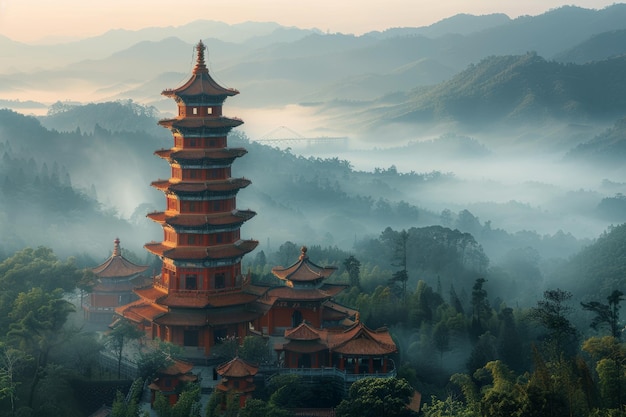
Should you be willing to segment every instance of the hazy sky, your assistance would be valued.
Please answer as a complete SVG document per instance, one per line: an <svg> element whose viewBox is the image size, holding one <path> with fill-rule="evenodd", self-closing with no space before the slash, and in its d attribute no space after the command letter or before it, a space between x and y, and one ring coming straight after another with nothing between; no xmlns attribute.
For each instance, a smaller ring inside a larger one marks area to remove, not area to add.
<svg viewBox="0 0 626 417"><path fill-rule="evenodd" d="M303 28L317 28L324 31L360 34L368 31L405 26L424 26L459 13L475 14L504 13L513 18L523 15L536 15L565 4L573 4L586 8L600 9L617 2L610 0L578 0L571 2L558 0L336 0L146 0L0 0L0 34L17 41L34 42L44 39L68 39L98 35L112 29L138 29L151 26L178 26L200 19L215 20L233 24L248 21L272 21L288 26L297 26Z"/></svg>

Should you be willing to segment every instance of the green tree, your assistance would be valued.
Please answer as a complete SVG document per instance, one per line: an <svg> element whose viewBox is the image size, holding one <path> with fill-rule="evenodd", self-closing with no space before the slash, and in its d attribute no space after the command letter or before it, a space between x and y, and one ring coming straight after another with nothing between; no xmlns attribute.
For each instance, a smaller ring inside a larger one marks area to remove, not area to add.
<svg viewBox="0 0 626 417"><path fill-rule="evenodd" d="M46 294L42 288L32 288L29 292L19 294L9 315L10 319L14 320L7 335L12 342L21 350L34 358L35 362L35 370L32 376L28 398L28 405L32 407L35 393L42 376L42 370L47 367L51 350L60 345L69 338L69 333L62 330L69 314L74 311L74 306L62 298L62 291L58 289Z"/></svg>
<svg viewBox="0 0 626 417"><path fill-rule="evenodd" d="M546 343L549 352L553 358L557 358L562 352L571 355L573 351L577 337L577 332L567 317L572 308L566 303L573 297L570 292L559 289L544 291L544 299L537 302L537 307L532 308L530 312L530 318L542 325L548 331Z"/></svg>
<svg viewBox="0 0 626 417"><path fill-rule="evenodd" d="M351 254L348 258L344 259L343 264L347 271L350 279L350 285L353 287L360 288L360 273L361 263L357 258L352 255Z"/></svg>
<svg viewBox="0 0 626 417"><path fill-rule="evenodd" d="M472 288L472 293L471 304L472 308L471 335L475 340L485 332L486 322L491 316L492 312L487 295L487 291L483 288L484 284L487 280L483 278L477 278Z"/></svg>
<svg viewBox="0 0 626 417"><path fill-rule="evenodd" d="M121 375L121 363L124 356L124 350L130 340L135 340L143 336L143 332L134 325L125 319L121 318L114 324L112 329L105 335L105 344L115 355L118 361L117 376L119 379Z"/></svg>
<svg viewBox="0 0 626 417"><path fill-rule="evenodd" d="M336 415L339 417L381 417L408 416L412 413L407 407L411 400L414 390L405 379L389 378L364 378L353 383L349 390L349 394L348 398L342 401L336 409Z"/></svg>
<svg viewBox="0 0 626 417"><path fill-rule="evenodd" d="M605 304L595 301L591 301L587 303L580 302L583 308L596 314L592 321L590 326L596 330L602 326L608 326L612 336L618 339L621 338L621 329L619 325L619 316L620 302L624 300L622 291L614 290L607 298L609 304Z"/></svg>

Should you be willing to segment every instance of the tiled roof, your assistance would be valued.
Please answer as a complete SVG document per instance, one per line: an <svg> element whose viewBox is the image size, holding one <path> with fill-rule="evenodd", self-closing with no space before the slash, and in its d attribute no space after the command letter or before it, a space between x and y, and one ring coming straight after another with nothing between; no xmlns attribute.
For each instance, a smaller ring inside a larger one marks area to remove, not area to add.
<svg viewBox="0 0 626 417"><path fill-rule="evenodd" d="M285 330L284 337L291 340L319 340L320 336L319 331L310 326L305 322L292 329Z"/></svg>
<svg viewBox="0 0 626 417"><path fill-rule="evenodd" d="M232 178L224 180L215 180L200 182L174 182L170 179L153 181L151 184L153 187L162 191L183 192L223 192L239 190L246 187L252 182L244 178Z"/></svg>
<svg viewBox="0 0 626 417"><path fill-rule="evenodd" d="M361 355L389 354L397 352L397 348L390 335L387 329L381 329L374 331L369 329L361 322L357 322L351 327L341 332L328 332L328 344L330 349L334 352L350 355Z"/></svg>
<svg viewBox="0 0 626 417"><path fill-rule="evenodd" d="M181 247L173 247L163 244L163 242L153 242L143 245L148 251L159 256L164 256L170 259L177 260L194 260L217 259L230 259L242 256L251 251L258 245L258 241L252 240L240 240L231 244L218 245L209 247L191 247L187 246Z"/></svg>
<svg viewBox="0 0 626 417"><path fill-rule="evenodd" d="M314 281L327 278L337 270L337 267L333 266L322 267L310 261L308 255L306 254L307 248L303 246L301 249L301 254L297 262L286 268L282 267L274 267L271 272L277 277L284 280L296 282L297 281L303 282Z"/></svg>
<svg viewBox="0 0 626 417"><path fill-rule="evenodd" d="M212 79L206 66L204 58L205 45L200 41L196 46L197 57L196 58L196 64L194 68L192 77L183 85L175 89L164 90L161 95L170 96L177 96L179 97L205 95L214 96L232 96L239 93L236 89L224 88Z"/></svg>
<svg viewBox="0 0 626 417"><path fill-rule="evenodd" d="M145 320L152 322L158 317L166 313L167 309L151 303L147 303L143 300L138 300L126 305L115 308L116 313L132 321L139 323L143 322Z"/></svg>
<svg viewBox="0 0 626 417"><path fill-rule="evenodd" d="M174 359L172 364L165 368L161 368L157 371L159 374L166 375L174 376L179 375L184 375L188 373L192 370L193 364L182 360Z"/></svg>
<svg viewBox="0 0 626 417"><path fill-rule="evenodd" d="M223 213L199 214L178 214L173 216L169 216L164 212L159 212L149 213L147 217L156 222L176 226L209 226L238 225L243 223L256 215L255 211L247 210L232 210L234 211Z"/></svg>
<svg viewBox="0 0 626 417"><path fill-rule="evenodd" d="M163 289L152 285L144 287L134 289L135 294L142 298L151 302L155 302L160 299L166 296L167 292Z"/></svg>
<svg viewBox="0 0 626 417"><path fill-rule="evenodd" d="M258 366L250 363L238 357L236 357L229 362L219 365L216 369L216 371L220 376L234 378L242 378L256 375L258 371Z"/></svg>
<svg viewBox="0 0 626 417"><path fill-rule="evenodd" d="M147 270L149 266L137 265L128 260L121 255L114 254L103 263L96 267L92 268L92 272L100 278L109 279L125 277L129 277L143 272Z"/></svg>

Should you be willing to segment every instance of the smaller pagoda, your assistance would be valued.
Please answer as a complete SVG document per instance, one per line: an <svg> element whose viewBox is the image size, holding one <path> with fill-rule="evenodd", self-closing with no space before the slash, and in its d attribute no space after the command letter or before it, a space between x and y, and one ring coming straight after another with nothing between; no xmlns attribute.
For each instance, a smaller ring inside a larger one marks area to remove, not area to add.
<svg viewBox="0 0 626 417"><path fill-rule="evenodd" d="M236 357L228 362L218 366L216 369L217 374L221 376L221 380L216 389L226 394L235 394L239 399L239 408L243 408L247 400L252 397L252 393L255 391L256 387L254 383L254 377L258 371L258 366L252 364L238 357ZM222 409L226 409L226 396L223 396Z"/></svg>
<svg viewBox="0 0 626 417"><path fill-rule="evenodd" d="M92 323L110 324L114 318L115 308L135 301L138 297L133 293L133 289L146 284L150 280L142 274L147 270L148 266L135 264L124 257L121 252L120 240L116 237L112 255L103 263L96 267L91 269L96 278L96 283L92 290L83 300L84 319Z"/></svg>
<svg viewBox="0 0 626 417"><path fill-rule="evenodd" d="M153 405L156 398L157 391L166 397L170 405L174 405L178 400L185 383L192 383L198 381L198 376L192 373L193 364L180 360L175 359L171 365L161 368L157 371L152 383L148 386L151 391L151 404Z"/></svg>
<svg viewBox="0 0 626 417"><path fill-rule="evenodd" d="M271 272L278 278L283 281L284 285L270 289L265 296L259 299L259 303L271 306L267 312L260 320L260 325L264 333L277 336L282 336L285 330L296 327L306 321L316 328L346 325L353 323L352 318L356 315L356 311L332 301L333 297L349 286L344 284L332 284L323 282L328 278L338 269L334 266L319 266L309 259L306 246L303 246L298 260L289 267L274 267Z"/></svg>

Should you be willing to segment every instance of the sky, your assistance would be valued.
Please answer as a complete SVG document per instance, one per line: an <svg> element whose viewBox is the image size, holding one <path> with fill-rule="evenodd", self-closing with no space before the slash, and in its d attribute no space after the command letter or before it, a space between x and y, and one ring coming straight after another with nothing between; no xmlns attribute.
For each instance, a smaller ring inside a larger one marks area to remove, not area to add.
<svg viewBox="0 0 626 417"><path fill-rule="evenodd" d="M101 0L0 0L0 34L13 40L28 43L36 43L76 39L99 35L111 29L137 30L146 27L179 26L199 19L214 20L233 24L248 21L266 22L271 21L286 26L294 26L302 28L316 28L323 31L359 34L374 30L382 30L393 27L426 26L459 13L479 15L495 13L504 13L513 18L523 15L536 15L567 4L593 9L600 9L617 2L610 0L578 0L571 2L560 0L333 0Z"/></svg>

